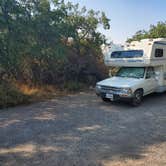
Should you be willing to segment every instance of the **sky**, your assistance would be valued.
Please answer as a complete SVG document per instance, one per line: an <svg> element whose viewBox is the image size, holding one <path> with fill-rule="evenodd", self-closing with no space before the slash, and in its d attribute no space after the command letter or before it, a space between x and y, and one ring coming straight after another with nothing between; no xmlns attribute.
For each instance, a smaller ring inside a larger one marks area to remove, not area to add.
<svg viewBox="0 0 166 166"><path fill-rule="evenodd" d="M104 11L109 19L111 19L110 23L111 27L112 28L108 31L104 31L100 29L101 32L105 34L108 39L113 41L115 43L120 44L124 44L127 38L131 37L136 31L141 30L143 29L148 30L150 25L153 24L157 24L157 22L162 21L166 21L166 0L68 0L71 2L75 3L79 3L80 7L85 6L89 9Z"/></svg>

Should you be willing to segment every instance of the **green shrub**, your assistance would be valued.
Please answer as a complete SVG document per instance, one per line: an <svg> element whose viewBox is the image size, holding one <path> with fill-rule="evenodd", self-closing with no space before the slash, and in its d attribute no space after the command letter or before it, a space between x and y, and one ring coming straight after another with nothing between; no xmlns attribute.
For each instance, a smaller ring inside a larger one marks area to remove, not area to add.
<svg viewBox="0 0 166 166"><path fill-rule="evenodd" d="M29 97L28 96L23 94L14 86L13 85L6 82L1 82L0 85L0 108L8 107L13 106L20 104L27 103L29 99Z"/></svg>
<svg viewBox="0 0 166 166"><path fill-rule="evenodd" d="M68 91L77 91L85 87L85 85L81 83L73 81L68 81L70 82L66 82L64 85L64 88Z"/></svg>

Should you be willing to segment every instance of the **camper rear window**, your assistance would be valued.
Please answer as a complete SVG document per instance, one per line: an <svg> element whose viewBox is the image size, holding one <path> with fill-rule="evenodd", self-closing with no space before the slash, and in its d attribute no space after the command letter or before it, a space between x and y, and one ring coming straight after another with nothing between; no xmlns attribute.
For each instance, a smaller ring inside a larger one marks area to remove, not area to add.
<svg viewBox="0 0 166 166"><path fill-rule="evenodd" d="M163 57L163 49L156 49L155 52L155 57Z"/></svg>
<svg viewBox="0 0 166 166"><path fill-rule="evenodd" d="M112 58L129 58L142 57L143 55L143 50L129 50L127 51L116 51L112 52L111 57Z"/></svg>

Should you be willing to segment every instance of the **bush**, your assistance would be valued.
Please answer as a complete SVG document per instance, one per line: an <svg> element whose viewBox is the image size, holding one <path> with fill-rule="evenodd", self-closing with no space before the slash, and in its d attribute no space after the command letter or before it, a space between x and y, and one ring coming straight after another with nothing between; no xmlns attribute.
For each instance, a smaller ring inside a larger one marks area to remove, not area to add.
<svg viewBox="0 0 166 166"><path fill-rule="evenodd" d="M82 83L77 82L73 81L68 81L70 82L67 82L64 84L64 88L68 91L77 91L85 87L86 86Z"/></svg>
<svg viewBox="0 0 166 166"><path fill-rule="evenodd" d="M0 108L8 107L10 106L14 106L20 104L27 103L29 99L29 97L28 96L21 93L14 85L10 84L7 82L1 82L0 85Z"/></svg>

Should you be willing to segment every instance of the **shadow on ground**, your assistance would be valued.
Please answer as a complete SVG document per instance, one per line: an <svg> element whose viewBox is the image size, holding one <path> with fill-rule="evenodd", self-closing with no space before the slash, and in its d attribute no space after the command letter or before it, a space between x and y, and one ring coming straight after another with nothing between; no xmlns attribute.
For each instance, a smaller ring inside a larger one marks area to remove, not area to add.
<svg viewBox="0 0 166 166"><path fill-rule="evenodd" d="M68 96L58 99L54 99L50 101L36 104L25 107L10 108L9 110L0 110L0 165L39 165L43 166L47 165L52 166L102 166L104 161L113 161L125 159L139 160L146 157L147 149L148 147L163 144L166 149L166 94L154 94L146 97L143 103L140 107L134 108L125 103L104 103L98 98L93 93L81 93L77 95Z"/></svg>

